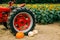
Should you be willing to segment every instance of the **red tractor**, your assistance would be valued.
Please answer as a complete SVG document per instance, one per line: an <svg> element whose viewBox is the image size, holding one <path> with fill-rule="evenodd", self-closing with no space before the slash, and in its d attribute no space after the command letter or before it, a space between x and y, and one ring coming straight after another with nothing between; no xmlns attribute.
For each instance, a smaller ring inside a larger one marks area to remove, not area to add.
<svg viewBox="0 0 60 40"><path fill-rule="evenodd" d="M23 34L26 34L27 35L29 31L32 31L34 29L35 25L35 18L33 12L28 9L24 8L25 4L20 5L20 7L13 7L11 3L10 2L10 6L8 8L6 7L0 7L0 23L4 23L3 24L7 29L10 28L13 34L17 34L16 33L21 31L25 33Z"/></svg>

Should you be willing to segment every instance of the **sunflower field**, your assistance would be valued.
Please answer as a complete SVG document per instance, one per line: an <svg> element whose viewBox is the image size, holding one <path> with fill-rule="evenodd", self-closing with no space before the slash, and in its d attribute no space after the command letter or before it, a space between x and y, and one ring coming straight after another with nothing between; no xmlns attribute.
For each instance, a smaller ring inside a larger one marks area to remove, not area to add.
<svg viewBox="0 0 60 40"><path fill-rule="evenodd" d="M38 23L45 24L49 24L55 22L60 21L60 4L28 4L24 7L26 7L35 13L36 19L37 24Z"/></svg>

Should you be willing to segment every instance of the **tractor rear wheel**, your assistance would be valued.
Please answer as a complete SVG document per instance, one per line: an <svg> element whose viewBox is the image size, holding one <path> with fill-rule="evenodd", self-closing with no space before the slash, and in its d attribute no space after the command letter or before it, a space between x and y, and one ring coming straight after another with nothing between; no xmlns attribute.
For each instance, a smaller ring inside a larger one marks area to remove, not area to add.
<svg viewBox="0 0 60 40"><path fill-rule="evenodd" d="M29 10L23 7L24 8L18 8L12 11L13 12L9 14L11 14L9 20L9 25L11 29L12 33L16 34L18 32L24 32L25 35L28 35L28 32L33 30L35 26L35 18L33 12L32 12Z"/></svg>

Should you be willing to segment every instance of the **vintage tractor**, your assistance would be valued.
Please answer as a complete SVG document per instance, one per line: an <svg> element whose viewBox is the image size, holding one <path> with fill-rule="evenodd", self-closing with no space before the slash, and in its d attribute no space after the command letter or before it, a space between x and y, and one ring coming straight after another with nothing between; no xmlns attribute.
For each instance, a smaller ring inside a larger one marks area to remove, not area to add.
<svg viewBox="0 0 60 40"><path fill-rule="evenodd" d="M10 1L8 9L7 7L0 7L0 23L4 23L3 24L7 29L10 28L12 33L15 35L17 32L22 32L20 31L25 32L23 33L27 35L29 31L32 31L34 29L35 25L35 18L33 12L28 9L24 8L25 4L21 4L20 7L16 7L12 6L12 3Z"/></svg>

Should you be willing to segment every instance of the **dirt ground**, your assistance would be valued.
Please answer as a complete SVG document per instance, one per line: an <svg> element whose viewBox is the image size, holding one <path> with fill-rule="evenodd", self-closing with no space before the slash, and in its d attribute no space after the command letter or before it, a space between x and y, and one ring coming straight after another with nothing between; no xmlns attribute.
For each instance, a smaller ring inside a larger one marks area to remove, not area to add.
<svg viewBox="0 0 60 40"><path fill-rule="evenodd" d="M4 26L2 25L0 25L0 40L60 40L60 23L54 23L54 24L42 25L36 24L35 30L36 29L40 32L38 34L33 37L31 37L25 36L24 38L20 39L16 39L15 36L13 36L11 32L9 31L11 30L4 30Z"/></svg>

